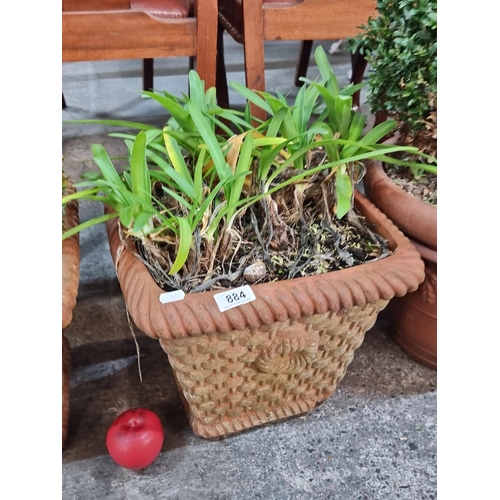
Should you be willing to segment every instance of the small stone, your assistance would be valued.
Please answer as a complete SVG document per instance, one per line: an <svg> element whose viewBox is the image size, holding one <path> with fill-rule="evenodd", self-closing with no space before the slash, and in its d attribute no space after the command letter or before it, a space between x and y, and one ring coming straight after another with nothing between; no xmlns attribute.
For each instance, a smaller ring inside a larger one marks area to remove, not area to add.
<svg viewBox="0 0 500 500"><path fill-rule="evenodd" d="M252 264L246 267L243 273L244 278L251 283L254 283L266 276L266 267L263 261L257 261Z"/></svg>

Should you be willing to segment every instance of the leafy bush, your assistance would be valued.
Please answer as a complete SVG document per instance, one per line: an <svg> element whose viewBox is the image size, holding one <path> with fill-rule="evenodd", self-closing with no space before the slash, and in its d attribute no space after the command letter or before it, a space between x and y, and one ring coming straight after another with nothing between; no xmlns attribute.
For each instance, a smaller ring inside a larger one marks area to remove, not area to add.
<svg viewBox="0 0 500 500"><path fill-rule="evenodd" d="M359 50L372 68L368 78L369 86L367 101L373 113L388 113L407 125L412 133L429 128L429 122L434 123L436 119L437 71L437 0L378 0L377 5L379 16L375 19L369 19L368 24L362 26L363 30L357 37L351 39L348 46L351 51Z"/></svg>

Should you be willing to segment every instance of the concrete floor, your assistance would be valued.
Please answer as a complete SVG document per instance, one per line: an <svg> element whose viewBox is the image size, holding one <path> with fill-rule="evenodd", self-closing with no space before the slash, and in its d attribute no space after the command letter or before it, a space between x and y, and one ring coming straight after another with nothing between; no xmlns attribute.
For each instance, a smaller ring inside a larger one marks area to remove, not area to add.
<svg viewBox="0 0 500 500"><path fill-rule="evenodd" d="M143 381L139 380L136 348L127 319L126 311L111 259L104 227L98 226L81 233L81 276L78 300L72 322L65 333L72 347L71 403L69 437L62 455L62 496L64 500L136 499L217 500L239 500L332 499L347 500L436 499L437 493L436 425L437 421L436 372L414 362L389 339L383 312L359 349L336 393L328 400L306 415L248 431L225 439L212 441L196 437L190 429L167 359L158 343L136 329ZM165 121L160 108L149 101L141 99L141 61L112 61L63 64L63 89L68 107L62 113L63 120L100 117L138 120L157 124ZM138 406L150 408L157 413L164 427L165 440L161 454L151 466L142 472L134 472L116 465L106 451L105 438L109 425L125 409ZM85 169L92 168L90 145L96 141L104 144L110 155L121 151L116 140L105 136L109 129L97 126L64 124L62 145L66 171L76 181ZM266 45L267 90L296 93L293 78L299 44L295 42L274 42ZM155 86L176 94L187 90L187 58L156 61ZM228 79L243 82L241 47L227 39ZM348 82L349 55L341 50L330 57L341 84ZM102 212L102 207L83 202L80 207L81 222ZM318 71L312 64L307 75L313 78ZM240 102L231 94L233 106Z"/></svg>

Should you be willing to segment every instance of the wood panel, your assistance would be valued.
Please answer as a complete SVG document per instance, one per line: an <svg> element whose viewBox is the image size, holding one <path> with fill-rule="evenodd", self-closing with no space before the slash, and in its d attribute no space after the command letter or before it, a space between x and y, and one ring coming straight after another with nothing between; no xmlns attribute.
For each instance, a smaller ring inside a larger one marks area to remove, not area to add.
<svg viewBox="0 0 500 500"><path fill-rule="evenodd" d="M130 10L130 0L62 0L62 12L79 11L95 11L118 10Z"/></svg>
<svg viewBox="0 0 500 500"><path fill-rule="evenodd" d="M324 40L341 39L353 36L359 32L359 26L366 23L369 17L377 17L376 0L304 0L304 2L295 6L282 7L263 4L264 26L264 39L269 40Z"/></svg>
<svg viewBox="0 0 500 500"><path fill-rule="evenodd" d="M192 56L196 55L196 32L197 24L196 19L192 18L174 20L170 19L166 22L152 18L144 13L127 11L121 12L104 12L83 14L63 13L62 20L62 45L63 49L62 62L123 59Z"/></svg>
<svg viewBox="0 0 500 500"><path fill-rule="evenodd" d="M202 79L205 80L205 89L216 86L216 64L217 42L217 29L218 19L217 0L200 0L195 3L195 14L197 19L202 20L197 23L196 50L197 54L196 61L196 69Z"/></svg>

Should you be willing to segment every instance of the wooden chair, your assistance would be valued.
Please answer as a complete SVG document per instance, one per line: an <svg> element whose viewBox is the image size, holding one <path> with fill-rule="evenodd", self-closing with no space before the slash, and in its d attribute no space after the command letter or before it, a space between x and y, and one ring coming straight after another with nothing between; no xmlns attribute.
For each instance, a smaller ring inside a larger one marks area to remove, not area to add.
<svg viewBox="0 0 500 500"><path fill-rule="evenodd" d="M217 94L219 104L224 107L229 106L226 71L224 61L223 34L226 30L236 42L243 43L244 51L246 86L255 90L265 90L265 70L264 41L289 40L300 40L304 41L341 39L353 36L360 30L359 26L367 22L369 17L377 16L376 0L219 0L219 23L217 53ZM265 111L252 105L252 112L258 118L265 119ZM302 59L302 69L305 60L309 61L309 56ZM301 61L299 57L298 73L301 66Z"/></svg>
<svg viewBox="0 0 500 500"><path fill-rule="evenodd" d="M190 57L191 66L195 66L207 88L215 85L217 25L217 0L62 0L62 62L128 59L143 59L143 89L153 88L153 58ZM63 108L65 103L63 95Z"/></svg>

